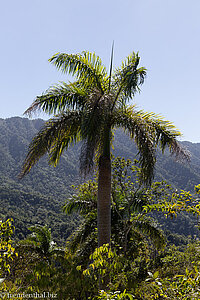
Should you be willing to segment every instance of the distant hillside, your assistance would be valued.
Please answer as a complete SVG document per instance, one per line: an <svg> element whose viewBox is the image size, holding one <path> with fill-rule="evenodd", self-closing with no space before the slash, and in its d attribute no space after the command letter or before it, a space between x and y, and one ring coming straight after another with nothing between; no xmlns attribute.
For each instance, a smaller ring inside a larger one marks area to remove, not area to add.
<svg viewBox="0 0 200 300"><path fill-rule="evenodd" d="M54 239L64 242L76 225L77 227L78 218L70 218L63 214L61 208L66 199L70 194L71 185L81 182L78 175L78 161L76 152L78 147L69 150L61 159L59 166L56 168L49 166L45 157L32 169L31 173L21 180L17 178L26 155L30 141L44 123L42 119L34 120L30 120L23 118L15 117L4 120L0 118L0 198L1 202L0 217L6 218L10 217L14 218L16 229L16 233L19 238L25 237L29 232L27 228L31 225L36 224L47 224L51 226Z"/></svg>
<svg viewBox="0 0 200 300"><path fill-rule="evenodd" d="M44 123L44 121L40 119L36 120L30 120L23 118L16 117L4 120L0 118L0 178L4 181L9 181L14 185L22 190L29 191L36 191L48 196L54 197L58 199L62 199L68 195L69 193L68 189L73 181L75 184L78 179L78 168L77 147L73 149L69 149L69 151L63 155L57 168L49 167L46 158L43 158L32 170L30 174L21 180L18 180L17 177L21 169L22 164L27 152L29 144L33 136L34 136Z"/></svg>
<svg viewBox="0 0 200 300"><path fill-rule="evenodd" d="M15 117L7 119L0 119L0 198L1 202L0 217L14 217L17 229L16 232L19 238L23 238L27 233L27 227L34 223L48 224L51 226L53 233L55 239L64 241L78 222L78 217L72 219L60 213L62 205L71 192L71 185L80 183L83 179L79 178L79 155L80 145L70 148L62 157L57 168L48 165L46 157L42 158L26 177L19 181L17 175L19 174L22 164L27 152L28 146L32 138L45 122L41 119L31 120L24 118ZM191 190L195 184L200 184L200 144L195 144L188 142L181 143L187 147L191 154L191 164L186 163L182 164L176 162L167 152L164 156L158 151L155 180L165 180L172 184L174 187L178 188ZM115 131L114 155L132 159L136 158L137 149L134 144L121 130Z"/></svg>

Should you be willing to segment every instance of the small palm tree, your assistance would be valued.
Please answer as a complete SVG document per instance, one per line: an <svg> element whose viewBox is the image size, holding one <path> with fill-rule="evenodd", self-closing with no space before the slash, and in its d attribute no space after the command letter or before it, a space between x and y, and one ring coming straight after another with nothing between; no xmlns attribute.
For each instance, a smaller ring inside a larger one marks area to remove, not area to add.
<svg viewBox="0 0 200 300"><path fill-rule="evenodd" d="M72 54L58 53L48 60L55 65L58 69L75 77L77 79L72 83L64 83L50 87L43 95L37 97L31 106L26 110L25 114L30 115L37 111L43 111L50 115L54 115L44 126L33 139L29 147L28 153L22 168L21 177L28 173L36 162L45 154L49 153L49 162L55 166L57 165L62 153L72 144L82 141L80 157L80 169L85 175L93 169L95 153L98 153L98 240L99 246L110 242L111 222L110 204L111 194L111 159L110 150L113 137L113 129L120 127L134 140L138 148L139 156L139 162L142 169L142 180L147 183L150 183L153 177L155 161L155 150L159 145L163 152L166 147L169 147L170 151L180 156L187 157L187 153L181 147L176 139L181 133L169 122L164 120L153 113L146 113L143 111L138 111L134 105L128 105L128 102L134 97L135 93L140 91L140 87L143 83L146 75L146 69L139 66L140 56L134 52L123 61L121 67L112 71L112 58L110 70L108 73L100 58L93 53L88 52L84 52L80 54Z"/></svg>
<svg viewBox="0 0 200 300"><path fill-rule="evenodd" d="M26 243L27 241L27 247L32 248L40 257L41 258L46 260L50 262L54 255L59 256L63 256L64 254L64 250L57 247L55 242L52 239L51 233L51 229L46 226L42 226L37 225L33 226L32 226L28 229L33 233L27 238Z"/></svg>

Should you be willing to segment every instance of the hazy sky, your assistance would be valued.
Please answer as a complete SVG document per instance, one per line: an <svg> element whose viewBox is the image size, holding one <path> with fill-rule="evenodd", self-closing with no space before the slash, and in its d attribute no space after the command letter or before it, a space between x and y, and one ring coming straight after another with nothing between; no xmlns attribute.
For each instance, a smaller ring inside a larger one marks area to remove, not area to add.
<svg viewBox="0 0 200 300"><path fill-rule="evenodd" d="M51 85L60 81L67 80L66 76L61 75L48 61L51 56L58 52L75 53L84 50L95 51L102 59L105 65L109 65L112 41L115 40L114 65L118 66L125 57L133 51L139 51L141 59L141 66L145 66L148 70L148 75L140 94L136 96L135 101L139 108L160 114L174 123L183 134L182 140L188 140L194 142L200 142L200 120L199 116L200 104L200 0L101 0L11 0L1 1L0 20L0 37L1 41L0 54L1 59L0 76L0 118L6 118L14 116L22 116L26 108L31 104L35 97L43 92Z"/></svg>

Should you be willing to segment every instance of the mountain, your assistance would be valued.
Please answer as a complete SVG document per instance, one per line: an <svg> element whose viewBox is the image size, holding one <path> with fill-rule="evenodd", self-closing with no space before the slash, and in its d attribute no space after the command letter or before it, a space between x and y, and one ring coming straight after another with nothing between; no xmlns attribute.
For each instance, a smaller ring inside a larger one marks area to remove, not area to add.
<svg viewBox="0 0 200 300"><path fill-rule="evenodd" d="M1 202L0 217L2 218L13 217L15 222L17 238L23 238L27 235L29 226L33 224L48 224L52 229L52 233L55 240L64 242L71 232L77 225L79 221L79 216L67 217L62 213L62 205L72 192L71 185L75 185L81 183L84 179L79 177L79 162L80 144L72 147L64 153L57 167L49 166L47 161L47 157L42 158L29 174L20 181L17 177L19 173L27 152L29 144L32 138L44 124L44 121L40 119L32 120L26 118L15 117L6 119L0 119L0 198ZM165 180L176 188L192 190L195 185L200 183L200 143L195 144L188 142L181 142L191 153L191 162L182 164L174 160L167 151L164 157L158 150L155 176L155 180ZM137 150L133 142L120 130L115 130L115 137L113 154L116 156L122 156L133 160L136 158Z"/></svg>
<svg viewBox="0 0 200 300"><path fill-rule="evenodd" d="M23 118L16 117L3 120L0 118L0 197L1 203L0 218L14 218L14 222L16 227L16 235L20 238L24 238L29 232L27 228L34 224L48 224L52 229L52 233L55 240L64 242L71 232L77 226L78 216L74 217L66 217L62 211L62 206L66 199L70 195L71 185L80 183L77 164L77 155L78 147L69 150L61 159L59 166L56 168L49 166L45 157L34 167L30 174L21 180L17 179L30 142L32 138L45 122L41 119L35 120L30 120Z"/></svg>

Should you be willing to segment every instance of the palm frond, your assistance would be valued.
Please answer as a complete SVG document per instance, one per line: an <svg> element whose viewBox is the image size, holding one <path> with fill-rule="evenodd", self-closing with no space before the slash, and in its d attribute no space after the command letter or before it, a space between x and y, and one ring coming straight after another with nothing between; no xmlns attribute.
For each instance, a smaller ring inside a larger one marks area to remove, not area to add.
<svg viewBox="0 0 200 300"><path fill-rule="evenodd" d="M114 74L113 77L113 87L116 92L114 103L117 101L118 97L122 94L125 99L131 98L134 97L134 96L136 92L140 92L140 88L139 86L143 84L146 76L146 69L142 67L138 69L140 58L138 54L139 53L133 53L126 58L122 63L121 68L116 69Z"/></svg>
<svg viewBox="0 0 200 300"><path fill-rule="evenodd" d="M166 240L164 235L161 229L159 229L156 223L150 218L144 217L146 218L135 220L134 223L134 228L136 228L140 230L143 233L149 236L149 237L156 247L157 249L161 249L165 244Z"/></svg>
<svg viewBox="0 0 200 300"><path fill-rule="evenodd" d="M77 111L70 111L60 115L46 122L44 126L33 139L29 146L28 153L25 160L23 164L22 170L19 176L21 178L28 173L38 160L47 153L49 153L49 162L52 164L57 165L60 157L64 149L68 148L69 145L80 140L80 135L81 113Z"/></svg>
<svg viewBox="0 0 200 300"><path fill-rule="evenodd" d="M24 113L25 114L29 116L30 116L38 111L43 111L48 114L57 114L61 112L65 111L69 109L78 109L83 107L86 102L86 95L87 97L86 91L79 87L79 86L76 82L74 83L67 84L64 82L61 84L52 86L42 95L37 97L35 101L32 104Z"/></svg>
<svg viewBox="0 0 200 300"><path fill-rule="evenodd" d="M135 107L130 107L125 111L117 110L113 113L113 117L112 122L113 126L125 128L123 129L128 132L131 138L135 141L138 148L139 160L139 164L142 169L142 176L141 181L145 183L150 184L152 179L154 175L155 155L155 151L154 142L151 133L151 129L150 125L146 123L142 115L133 110Z"/></svg>
<svg viewBox="0 0 200 300"><path fill-rule="evenodd" d="M97 149L98 145L98 138L93 137L95 138L91 139L88 138L83 140L82 147L81 145L80 162L80 173L84 175L85 176L91 172L94 168L94 159L95 153Z"/></svg>
<svg viewBox="0 0 200 300"><path fill-rule="evenodd" d="M148 202L147 196L144 190L142 188L140 191L140 189L133 192L131 190L130 196L130 200L129 206L130 204L130 210L133 212L137 213L142 211L143 210L143 206Z"/></svg>
<svg viewBox="0 0 200 300"><path fill-rule="evenodd" d="M107 77L106 69L102 64L101 59L93 53L85 51L80 54L72 54L58 53L52 56L49 60L51 62L60 70L65 73L67 73L78 78L79 82L81 82L84 87L92 86L93 87L97 87L103 94L104 88L104 82L103 78Z"/></svg>
<svg viewBox="0 0 200 300"><path fill-rule="evenodd" d="M63 211L68 215L73 213L74 212L78 212L82 215L85 216L85 214L97 209L97 183L94 181L89 180L88 182L84 183L77 187L78 193L73 195L72 198L68 199L63 207Z"/></svg>
<svg viewBox="0 0 200 300"><path fill-rule="evenodd" d="M81 173L86 174L90 172L93 168L94 164L93 160L98 148L101 152L105 139L105 128L107 127L109 120L109 116L110 106L112 102L109 95L104 95L101 97L98 92L99 91L94 91L90 96L90 98L87 104L87 109L83 113L84 115L82 119L81 130L81 134L83 139L83 143L81 148L80 163L80 169Z"/></svg>
<svg viewBox="0 0 200 300"><path fill-rule="evenodd" d="M155 149L158 145L163 152L167 146L173 155L174 154L178 157L183 157L184 159L189 157L188 151L181 146L176 139L177 137L181 135L180 133L172 123L163 119L159 116L153 113L147 113L143 111L137 111L135 106L130 106L123 110L119 109L112 113L114 117L112 121L114 126L121 127L125 129L135 141L137 145L139 152L140 158L139 163L142 168L143 172L143 180L151 184L151 179L153 178L155 161Z"/></svg>
<svg viewBox="0 0 200 300"><path fill-rule="evenodd" d="M40 252L44 253L42 254L47 254L49 250L51 241L51 230L46 226L32 226L28 229L33 232L33 234L30 238L30 240L34 241L39 243L38 247Z"/></svg>
<svg viewBox="0 0 200 300"><path fill-rule="evenodd" d="M89 207L91 209L93 209L94 208L91 202L92 201L82 200L78 199L80 198L75 199L71 198L67 200L67 201L63 207L63 211L68 215L72 214L73 212L77 212L81 213L87 211Z"/></svg>
<svg viewBox="0 0 200 300"><path fill-rule="evenodd" d="M94 233L96 238L95 229L97 226L97 214L96 212L92 212L87 215L86 215L84 220L80 226L77 229L69 238L70 249L74 252L78 249L80 250L78 251L83 251L85 247L84 246L85 243L87 246L88 239L90 242L90 237L94 235ZM93 246L94 248L94 244L92 242Z"/></svg>
<svg viewBox="0 0 200 300"><path fill-rule="evenodd" d="M186 148L182 147L180 143L175 139L180 136L181 136L181 132L177 130L173 123L170 122L164 119L160 116L153 113L145 113L142 110L141 113L143 114L147 123L153 128L153 130L155 137L155 144L159 146L162 152L164 153L165 148L168 147L172 155L175 155L177 160L184 160L189 161L190 159L190 153Z"/></svg>

